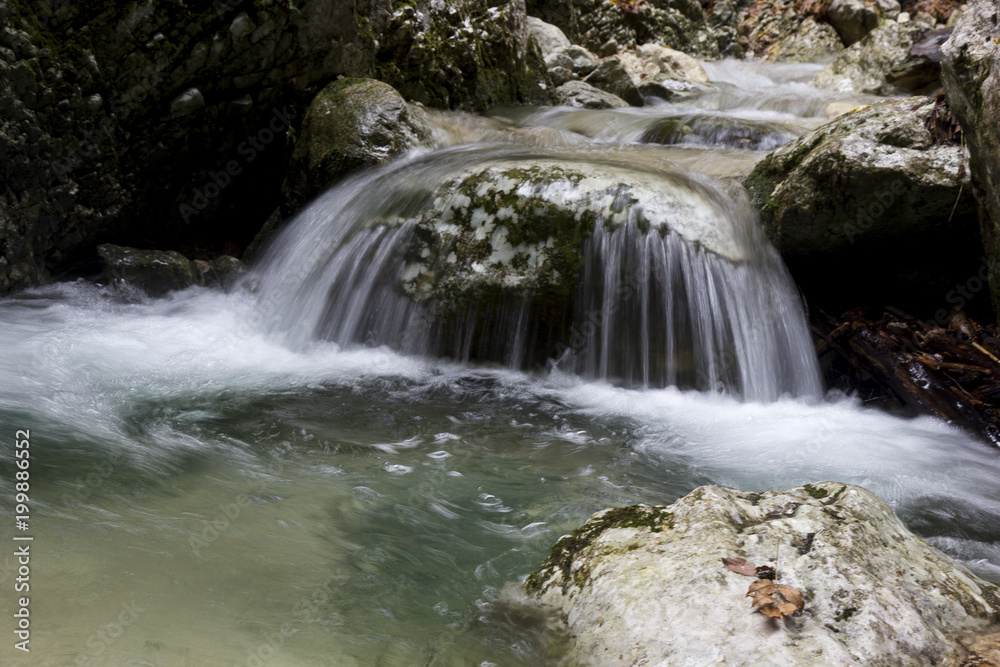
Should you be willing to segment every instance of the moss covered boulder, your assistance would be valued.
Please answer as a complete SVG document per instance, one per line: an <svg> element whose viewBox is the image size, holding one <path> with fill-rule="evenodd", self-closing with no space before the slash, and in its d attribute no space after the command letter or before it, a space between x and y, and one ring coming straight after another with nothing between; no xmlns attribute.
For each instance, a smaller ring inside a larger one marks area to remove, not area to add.
<svg viewBox="0 0 1000 667"><path fill-rule="evenodd" d="M918 293L943 295L980 260L975 205L969 182L968 156L958 136L950 134L944 121L948 111L933 99L916 97L888 101L847 113L768 154L744 181L759 212L766 231L800 283L820 294L839 292L839 298L854 305L885 300L901 307L941 308L943 303L919 304Z"/></svg>
<svg viewBox="0 0 1000 667"><path fill-rule="evenodd" d="M410 106L397 91L387 84L373 79L344 78L329 85L318 94L307 111L283 188L286 213L294 212L310 199L358 168L383 164L411 149L429 143L432 131L420 110Z"/></svg>
<svg viewBox="0 0 1000 667"><path fill-rule="evenodd" d="M937 665L957 667L966 660L1000 615L998 586L983 581L908 531L883 501L862 487L824 481L781 492L752 493L712 486L700 487L670 506L638 506L605 510L555 545L548 559L525 582L529 598L554 611L572 642L563 664L612 666L648 665ZM779 621L752 612L746 590L755 579L725 569L722 558L743 557L756 565L777 566L777 582L797 588L805 598L803 610Z"/></svg>
<svg viewBox="0 0 1000 667"><path fill-rule="evenodd" d="M583 260L583 244L599 224L610 230L630 222L646 233L676 233L716 254L738 260L741 246L717 206L681 175L599 164L537 159L526 162L503 162L477 167L447 180L435 190L432 203L417 217L407 222L414 225L414 237L401 278L403 291L419 302L433 301L440 309L457 312L470 304L497 304L508 298L570 308L575 299Z"/></svg>

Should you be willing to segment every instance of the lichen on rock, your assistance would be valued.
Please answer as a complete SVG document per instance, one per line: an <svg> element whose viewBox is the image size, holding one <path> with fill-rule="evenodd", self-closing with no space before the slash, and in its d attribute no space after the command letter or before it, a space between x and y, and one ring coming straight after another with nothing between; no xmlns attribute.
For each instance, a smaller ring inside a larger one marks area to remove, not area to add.
<svg viewBox="0 0 1000 667"><path fill-rule="evenodd" d="M913 665L928 664L958 666L970 653L966 648L1000 619L1000 596L997 586L980 579L908 531L882 500L861 487L832 482L820 482L781 492L751 493L713 486L701 487L669 506L637 506L603 511L556 544L546 562L524 582L529 599L555 612L572 641L565 664L607 666L645 664L743 664L753 655L770 665L839 664ZM777 581L798 588L805 596L804 611L778 622L750 612L745 596L750 579L724 569L721 558L741 555L756 564L777 565Z"/></svg>

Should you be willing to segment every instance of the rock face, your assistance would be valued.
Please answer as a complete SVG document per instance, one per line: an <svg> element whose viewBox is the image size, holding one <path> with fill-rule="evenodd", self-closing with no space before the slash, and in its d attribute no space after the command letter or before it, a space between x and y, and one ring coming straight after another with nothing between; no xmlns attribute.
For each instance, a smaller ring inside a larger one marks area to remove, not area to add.
<svg viewBox="0 0 1000 667"><path fill-rule="evenodd" d="M915 40L928 30L923 25L912 22L902 23L886 20L883 25L870 32L862 39L844 51L812 81L812 85L842 93L868 93L882 95L893 95L917 92L923 92L923 88L937 81L939 68L925 56L911 56L910 52ZM921 67L929 68L929 72L915 78L911 73Z"/></svg>
<svg viewBox="0 0 1000 667"><path fill-rule="evenodd" d="M286 212L296 211L309 200L357 168L382 164L413 148L431 143L431 131L420 110L412 107L390 85L371 79L344 78L329 85L316 96L306 113L290 164L288 176L283 187Z"/></svg>
<svg viewBox="0 0 1000 667"><path fill-rule="evenodd" d="M900 13L900 4L895 0L878 0L870 5L861 0L833 0L828 7L827 12L829 22L837 32L845 45L849 46L857 42L878 26L881 21L886 19L896 20Z"/></svg>
<svg viewBox="0 0 1000 667"><path fill-rule="evenodd" d="M94 256L96 243L105 240L151 239L163 245L196 238L209 247L231 241L244 245L279 201L281 174L299 119L294 112L337 75L378 77L427 105L478 110L497 103L549 101L540 55L529 39L523 0L512 0L497 7L486 0L464 0L446 4L420 0L394 12L389 0L360 0L356 3L310 0L300 3L112 3L0 0L0 182L5 183L0 251L0 293L45 281L52 271Z"/></svg>
<svg viewBox="0 0 1000 667"><path fill-rule="evenodd" d="M842 52L844 46L837 34L829 24L817 21L814 17L788 10L786 5L774 3L756 6L755 12L741 11L739 15L738 34L745 49L759 59L770 61L810 62Z"/></svg>
<svg viewBox="0 0 1000 667"><path fill-rule="evenodd" d="M950 105L964 128L970 152L973 188L980 206L980 223L983 241L988 257L990 289L995 313L1000 313L1000 46L997 41L1000 37L998 9L995 4L984 1L972 2L958 23L952 36L941 48L943 59L943 81Z"/></svg>
<svg viewBox="0 0 1000 667"><path fill-rule="evenodd" d="M559 611L573 644L565 664L614 666L643 664L658 665L761 664L790 666L818 664L959 666L969 653L958 638L963 633L981 633L997 621L1000 605L997 587L981 580L909 532L882 501L862 487L826 482L780 492L750 493L711 486L701 487L668 507L637 506L603 511L555 545L548 560L526 581L528 595ZM740 555L758 565L773 564L777 550L778 582L798 588L806 598L803 612L776 622L751 611L746 591L753 579L724 569L720 559Z"/></svg>
<svg viewBox="0 0 1000 667"><path fill-rule="evenodd" d="M766 230L799 282L814 287L817 295L832 291L830 275L837 275L843 298L876 299L891 293L890 303L909 308L917 285L939 294L953 272L961 279L979 254L976 238L975 206L969 182L967 154L957 138L947 139L947 129L937 127L935 119L948 113L931 98L910 98L889 101L843 115L767 155L745 181Z"/></svg>
<svg viewBox="0 0 1000 667"><path fill-rule="evenodd" d="M699 0L649 0L639 5L637 13L632 13L609 2L595 2L591 0L571 0L555 3L542 0L527 0L528 13L560 27L571 40L597 52L610 42L627 49L647 43L659 43L700 58L743 57L743 51L736 40L736 13L730 0L718 3L710 16L706 17Z"/></svg>

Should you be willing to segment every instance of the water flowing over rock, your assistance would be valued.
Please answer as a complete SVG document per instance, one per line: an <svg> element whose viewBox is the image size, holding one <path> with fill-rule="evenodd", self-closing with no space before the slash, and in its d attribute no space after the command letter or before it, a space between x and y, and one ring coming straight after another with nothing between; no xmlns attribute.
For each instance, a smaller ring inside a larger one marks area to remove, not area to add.
<svg viewBox="0 0 1000 667"><path fill-rule="evenodd" d="M307 201L357 168L383 164L409 150L430 143L432 131L420 110L412 107L389 85L375 80L346 78L329 85L314 98L305 116L283 188L286 213L295 212Z"/></svg>
<svg viewBox="0 0 1000 667"><path fill-rule="evenodd" d="M1000 597L996 586L983 581L908 531L885 503L861 487L823 481L782 492L751 493L712 486L701 487L667 507L641 505L604 511L555 545L548 560L526 581L528 594L558 611L573 643L564 664L605 666L645 664L746 664L749 655L772 665L793 666L813 664L934 664L958 667L971 652L967 649L998 620ZM804 611L778 622L752 612L745 592L753 579L723 569L722 558L742 555L755 564L776 566L778 582L798 588L805 597Z"/></svg>
<svg viewBox="0 0 1000 667"><path fill-rule="evenodd" d="M627 385L662 386L667 384L732 391L759 401L785 394L812 395L819 391L814 356L794 290L776 254L757 232L750 211L710 185L677 172L611 158L602 149L600 159L572 153L492 154L485 164L475 149L453 149L350 180L317 200L292 223L265 260L260 299L266 313L289 340L303 345L316 336L344 344L390 345L411 352L499 362L514 367L539 366L557 357L567 369ZM381 194L376 202L367 195L374 190Z"/></svg>
<svg viewBox="0 0 1000 667"><path fill-rule="evenodd" d="M989 1L971 2L950 39L940 48L943 58L943 81L950 105L963 126L971 157L972 181L980 209L980 222L983 242L987 252L989 264L990 288L995 312L1000 313L1000 63L998 8Z"/></svg>
<svg viewBox="0 0 1000 667"><path fill-rule="evenodd" d="M377 77L427 105L480 110L497 103L548 102L551 89L538 51L529 41L523 0L514 0L497 7L484 0L441 3L420 0L394 12L386 0L345 3L332 0L308 0L302 3L105 3L4 0L0 7L0 147L0 180L6 185L4 206L16 223L5 226L0 267L0 293L37 283L83 259L93 259L98 240L129 242L150 239L169 246L196 233L207 246L246 245L280 199L281 170L290 152L296 108L305 108L313 94L339 75Z"/></svg>
<svg viewBox="0 0 1000 667"><path fill-rule="evenodd" d="M967 167L967 154L958 137L948 137L946 129L937 127L935 119L947 112L931 98L905 98L881 103L846 114L776 150L758 164L745 181L766 230L801 285L816 297L838 294L843 308L882 299L905 308L919 308L917 294L943 294L968 273L969 258L979 256L975 211ZM834 287L830 275L839 276Z"/></svg>
<svg viewBox="0 0 1000 667"><path fill-rule="evenodd" d="M927 59L918 55L919 63L914 63L910 52L915 40L927 31L926 27L913 22L900 23L887 19L883 24L844 51L811 82L816 86L839 92L852 92L885 95L919 92L937 82L939 69L931 66L929 74L917 77L907 76L908 72Z"/></svg>

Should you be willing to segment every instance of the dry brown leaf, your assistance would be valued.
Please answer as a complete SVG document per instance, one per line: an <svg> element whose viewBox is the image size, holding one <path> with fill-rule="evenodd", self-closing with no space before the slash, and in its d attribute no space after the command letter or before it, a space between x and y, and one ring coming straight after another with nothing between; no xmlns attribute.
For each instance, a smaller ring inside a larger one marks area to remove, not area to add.
<svg viewBox="0 0 1000 667"><path fill-rule="evenodd" d="M804 608L804 599L799 589L783 584L775 584L772 580L759 579L750 585L746 596L752 598L752 608L771 618L782 618L800 611Z"/></svg>
<svg viewBox="0 0 1000 667"><path fill-rule="evenodd" d="M722 558L723 565L729 570L745 576L757 576L757 567L742 557L726 557L728 558Z"/></svg>

